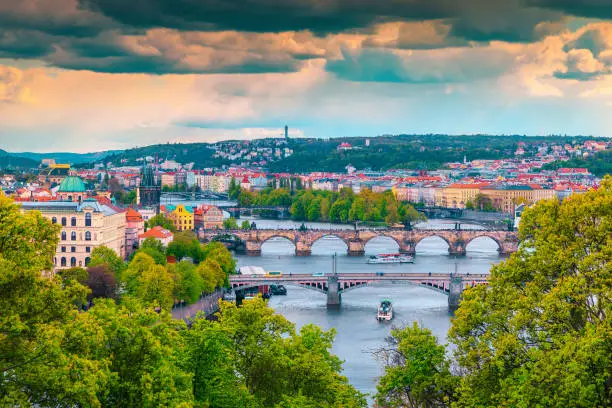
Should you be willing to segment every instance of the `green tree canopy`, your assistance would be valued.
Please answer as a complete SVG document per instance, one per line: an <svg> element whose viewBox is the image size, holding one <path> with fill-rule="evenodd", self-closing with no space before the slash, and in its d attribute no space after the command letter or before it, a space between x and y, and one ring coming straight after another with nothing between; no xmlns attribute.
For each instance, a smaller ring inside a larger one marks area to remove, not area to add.
<svg viewBox="0 0 612 408"><path fill-rule="evenodd" d="M463 406L566 406L579 407L610 406L612 402L611 376L612 372L612 227L612 179L608 176L597 191L573 195L560 203L556 200L542 201L523 213L519 230L522 246L506 261L493 267L488 286L479 286L465 292L450 333L451 339L457 346L456 357L464 373L458 392L458 405Z"/></svg>

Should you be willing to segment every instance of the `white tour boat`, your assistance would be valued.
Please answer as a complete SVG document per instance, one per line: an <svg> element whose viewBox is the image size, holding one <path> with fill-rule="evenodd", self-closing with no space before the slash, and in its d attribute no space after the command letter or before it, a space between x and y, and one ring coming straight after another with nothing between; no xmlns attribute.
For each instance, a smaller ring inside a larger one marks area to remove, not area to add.
<svg viewBox="0 0 612 408"><path fill-rule="evenodd" d="M369 264L379 264L400 263L414 263L414 258L409 255L405 255L397 253L393 254L382 254L370 256L367 262Z"/></svg>

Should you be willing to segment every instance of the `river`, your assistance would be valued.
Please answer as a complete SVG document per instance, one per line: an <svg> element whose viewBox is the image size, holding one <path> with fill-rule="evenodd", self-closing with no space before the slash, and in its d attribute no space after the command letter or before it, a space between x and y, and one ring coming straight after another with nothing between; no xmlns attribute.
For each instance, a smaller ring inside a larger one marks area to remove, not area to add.
<svg viewBox="0 0 612 408"><path fill-rule="evenodd" d="M342 295L342 305L340 310L327 310L325 295L309 290L291 286L287 288L287 296L273 296L268 304L299 327L311 323L318 325L327 330L333 328L338 332L332 349L344 362L344 374L359 391L375 395L377 378L385 371L371 353L382 345L393 326L401 326L416 321L428 328L445 344L452 314L447 310L447 296L424 288L409 286L389 285L358 289ZM441 238L428 238L417 244L415 264L370 265L366 263L368 255L383 253L398 252L398 246L392 239L383 237L371 240L366 246L366 255L361 257L350 257L346 255L346 245L338 238L326 237L313 244L312 256L294 257L294 245L284 238L273 238L262 245L262 256L255 257L236 254L238 266L251 265L260 266L267 270L279 270L286 274L311 274L317 272L331 272L333 254L338 253L337 263L338 273L355 272L428 272L487 273L492 265L504 259L497 254L497 245L486 237L473 240L467 247L467 256L456 258L448 255L448 246ZM394 319L389 323L378 323L374 317L381 298L389 298L393 301ZM295 228L302 224L288 221L254 220L260 228ZM434 220L418 226L422 228L451 228L455 221ZM308 228L330 229L330 223L305 223ZM354 228L351 226L332 226L336 228Z"/></svg>

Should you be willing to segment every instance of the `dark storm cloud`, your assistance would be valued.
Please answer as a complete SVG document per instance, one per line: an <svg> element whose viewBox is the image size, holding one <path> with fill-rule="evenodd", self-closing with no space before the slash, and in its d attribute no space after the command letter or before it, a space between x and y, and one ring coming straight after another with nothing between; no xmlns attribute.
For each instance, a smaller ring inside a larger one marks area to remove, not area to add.
<svg viewBox="0 0 612 408"><path fill-rule="evenodd" d="M612 1L608 0L525 0L525 5L545 8L558 11L575 16L600 19L608 19L612 18Z"/></svg>
<svg viewBox="0 0 612 408"><path fill-rule="evenodd" d="M0 58L37 58L57 67L115 73L238 73L293 72L299 70L305 60L321 57L328 60L327 69L344 79L372 81L429 83L434 82L452 82L471 77L468 73L437 70L430 72L407 70L397 62L398 56L383 49L433 50L499 41L528 43L565 29L564 13L574 13L569 8L574 2L559 0L207 0L62 0L7 3L0 1ZM339 61L340 46L333 37L338 33L363 35L362 50ZM377 35L378 24L387 22L402 24L394 38ZM605 10L612 1L587 0L582 2L586 14ZM297 32L296 36L277 42L269 37L259 38L266 32L277 36L287 32ZM231 34L224 41L210 37L196 38L200 34L217 33L226 30ZM151 38L150 31L167 30L168 39ZM597 42L584 36L585 48L595 50ZM378 58L389 65L380 68L372 58Z"/></svg>
<svg viewBox="0 0 612 408"><path fill-rule="evenodd" d="M317 33L339 32L344 30L364 28L376 22L449 18L455 16L460 8L459 2L452 0L432 0L428 1L414 0L287 0L142 0L133 1L128 8L124 0L80 0L83 6L101 12L107 16L128 25L140 27L165 27L181 29L212 30L231 30L261 32L274 32L298 30L310 30Z"/></svg>

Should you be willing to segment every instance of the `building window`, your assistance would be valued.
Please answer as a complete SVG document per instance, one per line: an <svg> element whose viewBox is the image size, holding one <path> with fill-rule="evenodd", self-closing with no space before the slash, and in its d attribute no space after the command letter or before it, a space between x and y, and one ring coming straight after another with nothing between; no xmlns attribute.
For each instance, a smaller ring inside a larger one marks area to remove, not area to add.
<svg viewBox="0 0 612 408"><path fill-rule="evenodd" d="M91 233L90 231L86 231L85 234L85 240L87 241L91 241Z"/></svg>
<svg viewBox="0 0 612 408"><path fill-rule="evenodd" d="M62 217L61 221L61 225L64 226L68 225L67 224L67 222L66 217Z"/></svg>
<svg viewBox="0 0 612 408"><path fill-rule="evenodd" d="M71 239L72 241L76 241L77 240L77 236L76 232L73 231L71 234Z"/></svg>
<svg viewBox="0 0 612 408"><path fill-rule="evenodd" d="M66 247L64 246L61 247L61 252L66 252Z"/></svg>
<svg viewBox="0 0 612 408"><path fill-rule="evenodd" d="M55 224L57 223L57 218L56 217L52 217L52 223Z"/></svg>
<svg viewBox="0 0 612 408"><path fill-rule="evenodd" d="M71 247L71 252L74 253L76 252L76 247L74 246Z"/></svg>
<svg viewBox="0 0 612 408"><path fill-rule="evenodd" d="M57 258L54 258L54 265L57 265Z"/></svg>
<svg viewBox="0 0 612 408"><path fill-rule="evenodd" d="M91 247L87 246L86 249L86 253L90 253L91 251Z"/></svg>
<svg viewBox="0 0 612 408"><path fill-rule="evenodd" d="M76 227L77 225L77 221L76 217L72 217L71 220L71 225L72 227Z"/></svg>
<svg viewBox="0 0 612 408"><path fill-rule="evenodd" d="M67 232L63 231L61 233L61 240L64 241L66 240L66 233Z"/></svg>
<svg viewBox="0 0 612 408"><path fill-rule="evenodd" d="M90 259L91 258L87 257L85 259L85 266L88 266L89 262L90 264Z"/></svg>
<svg viewBox="0 0 612 408"><path fill-rule="evenodd" d="M75 257L72 257L70 262L71 266L72 267L76 267L77 263L77 261Z"/></svg>
<svg viewBox="0 0 612 408"><path fill-rule="evenodd" d="M64 257L62 257L60 263L61 261L61 266L64 267L66 266L66 258Z"/></svg>
<svg viewBox="0 0 612 408"><path fill-rule="evenodd" d="M91 225L91 213L86 213L85 216L85 226L90 227Z"/></svg>

